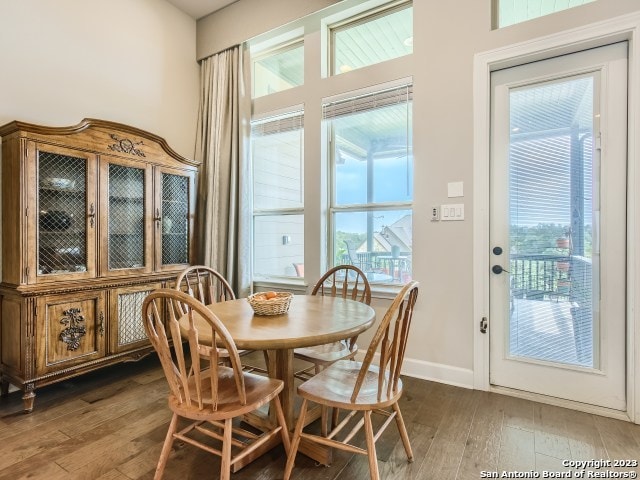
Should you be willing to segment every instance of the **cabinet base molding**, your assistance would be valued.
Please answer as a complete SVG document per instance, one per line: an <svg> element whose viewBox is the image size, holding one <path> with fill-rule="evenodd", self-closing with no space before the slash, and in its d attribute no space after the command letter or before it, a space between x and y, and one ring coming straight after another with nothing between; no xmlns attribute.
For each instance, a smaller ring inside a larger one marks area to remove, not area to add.
<svg viewBox="0 0 640 480"><path fill-rule="evenodd" d="M138 361L150 354L155 354L152 347L146 347L138 350L113 355L97 360L85 363L75 368L69 368L45 375L28 379L21 378L17 376L3 372L1 382L2 387L0 393L3 396L8 394L10 384L11 384L23 391L23 411L28 414L33 410L36 396L35 389L75 377L106 367L125 362Z"/></svg>

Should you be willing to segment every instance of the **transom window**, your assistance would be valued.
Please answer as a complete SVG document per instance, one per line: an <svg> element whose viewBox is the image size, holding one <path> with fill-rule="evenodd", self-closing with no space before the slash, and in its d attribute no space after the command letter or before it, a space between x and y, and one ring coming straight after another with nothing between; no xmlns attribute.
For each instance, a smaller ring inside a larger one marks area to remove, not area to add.
<svg viewBox="0 0 640 480"><path fill-rule="evenodd" d="M498 28L500 28L519 23L571 8L583 5L596 0L494 0L494 15L497 17L495 22Z"/></svg>
<svg viewBox="0 0 640 480"><path fill-rule="evenodd" d="M282 45L255 56L252 61L253 89L253 98L259 97L289 89L304 84L304 44L302 40L292 42Z"/></svg>
<svg viewBox="0 0 640 480"><path fill-rule="evenodd" d="M391 8L386 7L378 12L369 12L360 16L330 27L331 49L331 74L336 75L367 66L409 54L413 52L413 10L411 2L403 2Z"/></svg>

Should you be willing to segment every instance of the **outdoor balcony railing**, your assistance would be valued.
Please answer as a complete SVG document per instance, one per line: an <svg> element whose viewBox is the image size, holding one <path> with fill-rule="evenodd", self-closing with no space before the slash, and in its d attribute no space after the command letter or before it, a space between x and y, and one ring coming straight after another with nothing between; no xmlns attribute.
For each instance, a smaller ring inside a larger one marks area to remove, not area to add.
<svg viewBox="0 0 640 480"><path fill-rule="evenodd" d="M568 305L572 323L572 333L578 364L588 366L592 365L593 355L593 337L592 272L592 262L590 258L573 255L564 256L558 255L512 255L510 263L510 286L511 290L510 307L513 322L524 324L532 319L515 307L516 303L528 304L529 312L537 312L536 303L544 311L540 302L563 301Z"/></svg>
<svg viewBox="0 0 640 480"><path fill-rule="evenodd" d="M554 300L565 299L584 304L586 299L591 299L591 260L585 257L570 255L529 254L512 254L509 271L511 276L511 295L515 298L524 298L532 300ZM411 274L411 252L402 252L395 258L387 252L356 252L357 258L353 263L348 254L342 255L341 262L345 264L353 264L365 272L373 272L393 276L388 281L392 283L401 283L406 281Z"/></svg>
<svg viewBox="0 0 640 480"><path fill-rule="evenodd" d="M591 298L591 260L584 257L572 255L532 255L512 254L510 263L511 285L511 295L515 298L524 298L534 300L544 300L564 298L584 305L586 300Z"/></svg>
<svg viewBox="0 0 640 480"><path fill-rule="evenodd" d="M405 283L411 279L411 252L400 252L396 257L388 252L356 252L357 259L352 260L348 254L343 255L341 261L344 264L352 264L362 270L367 274L373 273L378 274L376 277L369 276L370 280L374 278L374 281L382 283Z"/></svg>

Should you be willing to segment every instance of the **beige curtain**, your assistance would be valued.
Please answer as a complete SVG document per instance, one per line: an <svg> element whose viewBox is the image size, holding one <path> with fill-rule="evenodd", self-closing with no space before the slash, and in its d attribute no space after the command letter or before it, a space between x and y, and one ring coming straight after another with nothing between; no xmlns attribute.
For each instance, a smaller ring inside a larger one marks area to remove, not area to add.
<svg viewBox="0 0 640 480"><path fill-rule="evenodd" d="M244 64L248 56L240 45L206 58L201 63L201 92L196 143L196 158L202 162L198 184L197 223L197 248L201 262L216 269L225 276L239 297L247 296L250 288L250 211L248 163L244 157L248 149L244 145L248 138L250 111L250 98L245 93L245 86L250 84L244 76L249 71Z"/></svg>

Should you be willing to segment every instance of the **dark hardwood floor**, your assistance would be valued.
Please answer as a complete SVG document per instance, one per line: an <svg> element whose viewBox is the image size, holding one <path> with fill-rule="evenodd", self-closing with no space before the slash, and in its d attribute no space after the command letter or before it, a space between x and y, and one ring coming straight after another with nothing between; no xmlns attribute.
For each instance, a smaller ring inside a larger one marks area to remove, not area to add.
<svg viewBox="0 0 640 480"><path fill-rule="evenodd" d="M483 479L481 472L539 471L566 472L562 460L640 460L640 426L620 421L496 394L469 390L405 377L405 391L401 406L414 450L415 462L408 464L396 428L391 424L377 443L381 479ZM34 413L22 414L21 392L14 392L0 399L0 480L33 479L152 479L170 417L166 401L167 386L155 355L141 361L112 367L37 390ZM331 467L318 466L306 457L299 454L292 478L308 480L356 480L369 478L367 458L337 451ZM164 475L166 479L218 478L219 458L188 445L175 444ZM283 448L279 447L231 477L236 480L269 480L282 478L285 459ZM586 472L622 472L621 468L587 468Z"/></svg>

